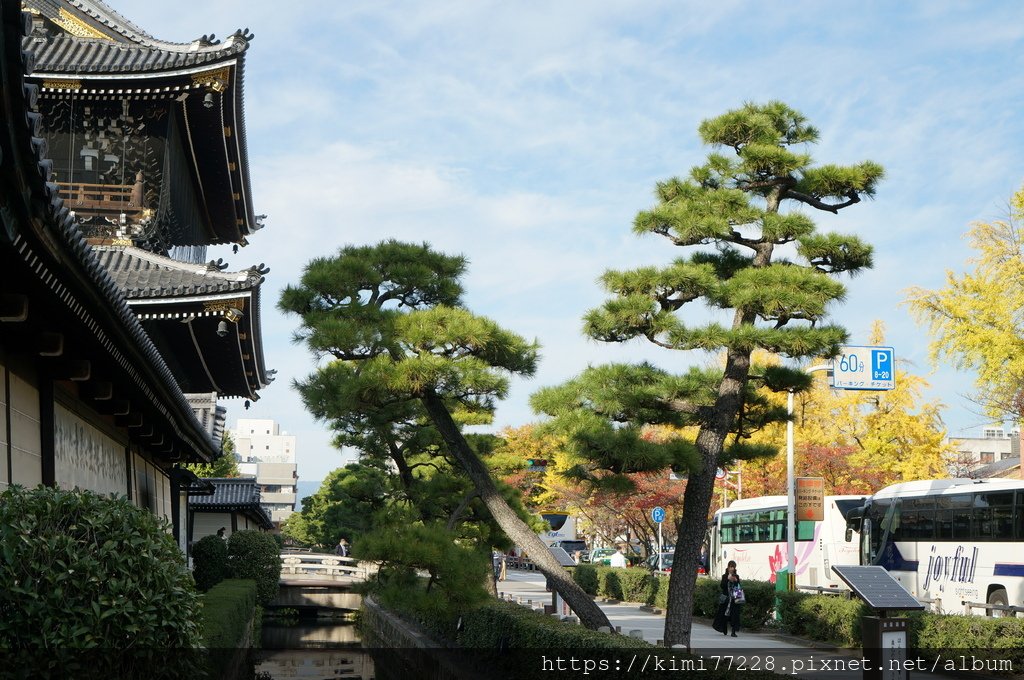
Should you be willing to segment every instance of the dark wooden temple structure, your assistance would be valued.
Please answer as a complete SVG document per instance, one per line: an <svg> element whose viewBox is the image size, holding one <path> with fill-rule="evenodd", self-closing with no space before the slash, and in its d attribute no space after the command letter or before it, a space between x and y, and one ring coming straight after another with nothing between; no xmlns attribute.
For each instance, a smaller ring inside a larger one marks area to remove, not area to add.
<svg viewBox="0 0 1024 680"><path fill-rule="evenodd" d="M90 0L0 0L2 20L0 155L0 490L9 484L73 486L124 495L172 521L180 544L187 545L185 504L196 477L180 470L181 463L209 461L219 455L227 396L253 401L270 381L263 359L260 319L260 287L268 270L261 264L230 273L223 262L205 262L208 245L234 244L236 251L262 225L252 209L243 115L243 64L251 34L240 30L221 43L207 36L186 44L167 43L153 38L101 2Z"/></svg>

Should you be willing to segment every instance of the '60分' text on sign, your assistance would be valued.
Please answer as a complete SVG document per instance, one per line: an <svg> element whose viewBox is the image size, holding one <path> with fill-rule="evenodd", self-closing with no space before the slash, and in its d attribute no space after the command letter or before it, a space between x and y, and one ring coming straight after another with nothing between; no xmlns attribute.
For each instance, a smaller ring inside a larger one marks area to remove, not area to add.
<svg viewBox="0 0 1024 680"><path fill-rule="evenodd" d="M890 390L895 388L895 370L894 351L892 347L846 346L841 348L841 352L832 362L833 388L857 390Z"/></svg>

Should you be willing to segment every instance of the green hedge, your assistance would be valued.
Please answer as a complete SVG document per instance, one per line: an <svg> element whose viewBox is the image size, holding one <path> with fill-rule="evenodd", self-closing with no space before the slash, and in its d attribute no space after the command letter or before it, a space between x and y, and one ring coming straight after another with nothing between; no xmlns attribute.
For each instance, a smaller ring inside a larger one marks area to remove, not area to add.
<svg viewBox="0 0 1024 680"><path fill-rule="evenodd" d="M625 668L618 669L615 664L632 655L622 650L643 650L644 655L689 659L693 658L678 650L674 652L653 646L643 640L593 631L578 625L564 623L521 606L506 602L495 602L474 609L462 617L462 628L455 643L460 647L478 650L495 650L489 661L491 672L500 669L510 673L507 677L551 679L551 671L545 671L537 661L536 650L551 651L545 655L549 661L567 651L588 650L582 657L596 663L607 661L609 670L624 672ZM721 680L734 677L749 680L775 680L778 676L771 673L748 671L731 674L708 667L700 676L709 680ZM517 655L515 650L533 650L533 657L529 652ZM572 677L582 677L582 671ZM605 672L597 677L609 677Z"/></svg>
<svg viewBox="0 0 1024 680"><path fill-rule="evenodd" d="M113 498L86 491L40 487L30 490L15 485L0 494L0 649L74 650L177 649L195 647L199 642L198 596L180 550L163 519L123 498Z"/></svg>
<svg viewBox="0 0 1024 680"><path fill-rule="evenodd" d="M250 579L227 579L214 586L200 598L203 604L202 619L203 647L210 649L236 648L243 640L253 619L256 606L257 586L255 581Z"/></svg>
<svg viewBox="0 0 1024 680"><path fill-rule="evenodd" d="M648 648L652 646L642 640L590 630L581 626L564 623L551 616L545 616L525 607L508 602L498 601L471 610L462 616L462 630L455 641L461 647L478 649L487 648L534 648L577 649Z"/></svg>
<svg viewBox="0 0 1024 680"><path fill-rule="evenodd" d="M936 658L949 659L951 650L964 649L974 658L1010 661L1016 669L1024 667L1024 619L935 614L928 612L909 612L906 617L908 621L908 645L922 657L930 661ZM796 592L783 592L779 594L779 611L783 627L792 634L849 647L861 647L861 617L873 613L861 600Z"/></svg>
<svg viewBox="0 0 1024 680"><path fill-rule="evenodd" d="M280 550L277 542L272 535L261 531L245 530L234 532L230 537L228 544L229 565L234 579L253 579L256 584L258 604L268 605L276 596L279 589L281 566Z"/></svg>
<svg viewBox="0 0 1024 680"><path fill-rule="evenodd" d="M192 546L193 570L193 577L199 590L205 592L230 575L228 560L227 542L218 536L213 535L205 537Z"/></svg>
<svg viewBox="0 0 1024 680"><path fill-rule="evenodd" d="M670 576L662 574L653 574L645 569L635 568L620 568L590 565L579 565L573 572L574 580L590 595L649 605L662 609L667 609ZM775 601L774 584L760 581L744 581L743 585L747 601L742 610L741 623L744 629L756 630L765 625L774 611ZM695 616L713 618L717 611L720 592L720 580L697 577L693 610Z"/></svg>
<svg viewBox="0 0 1024 680"><path fill-rule="evenodd" d="M856 647L861 645L860 617L871 612L860 600L853 600L842 597L817 595L798 592L780 592L776 594L779 602L779 613L782 624L788 632L797 635L849 647Z"/></svg>

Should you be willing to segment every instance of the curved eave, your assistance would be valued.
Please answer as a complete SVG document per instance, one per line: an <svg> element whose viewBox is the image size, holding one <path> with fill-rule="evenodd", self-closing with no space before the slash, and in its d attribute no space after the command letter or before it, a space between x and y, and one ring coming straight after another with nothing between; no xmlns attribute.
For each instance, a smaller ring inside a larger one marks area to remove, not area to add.
<svg viewBox="0 0 1024 680"><path fill-rule="evenodd" d="M210 459L217 453L211 438L200 425L166 365L78 229L54 186L47 183L53 165L45 158L46 144L39 136L39 115L33 111L38 89L25 81L24 73L31 72L32 56L22 52L22 40L31 27L16 2L1 2L0 9L2 36L2 86L0 92L5 123L0 128L3 134L1 175L4 183L19 188L4 198L4 235L28 265L44 279L67 306L68 313L76 316L82 333L92 333L91 341L103 347L120 370L120 375L152 412L160 415L160 427L166 429L188 455Z"/></svg>
<svg viewBox="0 0 1024 680"><path fill-rule="evenodd" d="M252 205L244 113L244 55L239 54L208 65L156 72L78 73L36 71L28 80L40 86L43 96L72 97L162 98L175 100L172 109L182 122L186 148L182 150L190 163L197 190L207 221L206 227L209 244L244 244L246 237L261 228Z"/></svg>
<svg viewBox="0 0 1024 680"><path fill-rule="evenodd" d="M185 392L217 392L220 396L259 400L258 391L268 384L263 358L259 287L250 290L204 296L166 295L159 297L134 297L127 301L160 346L174 347L179 360L174 362L172 369ZM236 306L244 312L238 322L225 321L224 306Z"/></svg>

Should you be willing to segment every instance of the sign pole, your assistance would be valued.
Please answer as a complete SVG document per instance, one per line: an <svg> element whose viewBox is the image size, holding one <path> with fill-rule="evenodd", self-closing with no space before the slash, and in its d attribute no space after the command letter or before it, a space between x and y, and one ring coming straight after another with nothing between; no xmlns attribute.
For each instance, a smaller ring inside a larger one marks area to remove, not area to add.
<svg viewBox="0 0 1024 680"><path fill-rule="evenodd" d="M663 522L658 522L658 567L659 573L662 569L663 547L662 526Z"/></svg>
<svg viewBox="0 0 1024 680"><path fill-rule="evenodd" d="M791 388L788 392L787 407L787 538L787 590L793 590L795 569L795 471L794 448L794 425L793 421L794 403L794 392Z"/></svg>
<svg viewBox="0 0 1024 680"><path fill-rule="evenodd" d="M794 405L794 391L789 389L787 403L787 554L787 590L794 590L796 582L795 573L796 568L795 559L795 535L796 531L795 510L795 470L794 447L794 425L793 421ZM831 369L830 365L824 364L808 368L806 372L811 373L823 370L827 371Z"/></svg>
<svg viewBox="0 0 1024 680"><path fill-rule="evenodd" d="M666 514L664 508L659 506L652 509L651 514L651 518L658 526L658 559L657 563L659 572L661 571L663 566L662 559L663 548L662 525Z"/></svg>

